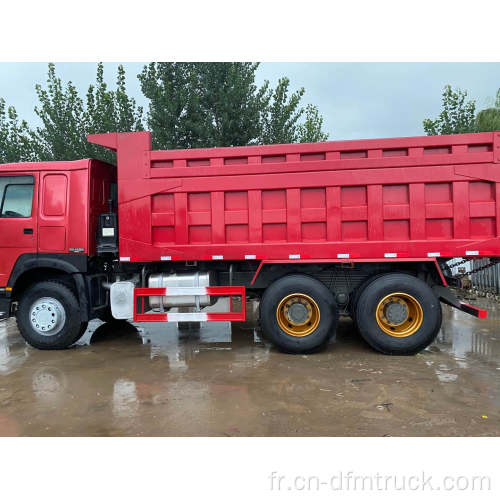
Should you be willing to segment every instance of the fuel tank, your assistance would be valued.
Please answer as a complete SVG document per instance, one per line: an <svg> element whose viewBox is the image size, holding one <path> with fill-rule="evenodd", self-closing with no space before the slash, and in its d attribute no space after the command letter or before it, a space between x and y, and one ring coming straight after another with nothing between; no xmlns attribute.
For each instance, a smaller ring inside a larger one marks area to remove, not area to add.
<svg viewBox="0 0 500 500"><path fill-rule="evenodd" d="M185 287L205 287L210 286L213 281L212 273L208 272L195 272L193 273L171 274L160 273L150 275L148 281L148 288L154 288ZM198 296L192 295L183 295L181 296L149 297L149 302L152 309L159 309L162 304L164 308L179 307L188 307L192 306L199 307L205 307L215 303L217 297L205 295Z"/></svg>

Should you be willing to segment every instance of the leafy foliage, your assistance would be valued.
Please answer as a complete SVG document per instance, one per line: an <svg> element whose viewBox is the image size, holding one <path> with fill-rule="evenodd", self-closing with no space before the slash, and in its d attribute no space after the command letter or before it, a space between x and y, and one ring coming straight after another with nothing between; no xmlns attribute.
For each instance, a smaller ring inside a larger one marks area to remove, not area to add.
<svg viewBox="0 0 500 500"><path fill-rule="evenodd" d="M235 62L237 63L198 63L194 65L197 88L196 92L199 96L199 101L204 124L207 132L207 146L232 146L249 144L255 141L260 131L260 114L265 104L264 96L268 83L258 89L255 83L255 72L259 64Z"/></svg>
<svg viewBox="0 0 500 500"><path fill-rule="evenodd" d="M423 122L424 129L427 135L445 135L475 132L475 100L466 101L467 96L467 92L459 89L453 91L450 85L445 85L442 97L442 110L439 116L436 120L426 119Z"/></svg>
<svg viewBox="0 0 500 500"><path fill-rule="evenodd" d="M277 87L273 90L268 90L265 100L265 107L262 116L262 129L260 142L264 144L275 144L299 142L298 122L305 110L299 107L300 101L306 91L302 88L288 96L290 82L288 78L281 78L278 82Z"/></svg>
<svg viewBox="0 0 500 500"><path fill-rule="evenodd" d="M147 122L149 130L153 132L153 147L165 149L184 148L191 144L202 145L202 140L195 138L200 138L203 127L199 122L201 112L198 98L192 91L194 80L193 68L191 63L180 64L160 62L147 64L139 76L142 92L150 101Z"/></svg>
<svg viewBox="0 0 500 500"><path fill-rule="evenodd" d="M108 90L104 77L103 64L99 63L97 69L96 84L89 86L85 101L80 97L74 84L70 80L66 85L56 76L54 64L49 64L47 88L37 85L35 87L40 105L34 108L43 125L31 134L38 157L42 160L70 160L87 157L99 158L109 162L113 160L113 154L87 142L86 135L91 133L118 132L143 130L142 121L142 108L136 106L135 100L126 95L125 72L122 66L118 67L117 86L116 91Z"/></svg>
<svg viewBox="0 0 500 500"><path fill-rule="evenodd" d="M304 143L318 142L327 141L329 137L328 133L322 132L323 118L319 113L318 107L308 104L305 111L305 119L303 123L299 124L298 128L299 142Z"/></svg>
<svg viewBox="0 0 500 500"><path fill-rule="evenodd" d="M108 90L104 77L103 64L99 63L97 67L96 83L89 86L85 99L80 96L77 87L70 81L64 84L61 79L57 77L54 64L49 64L46 86L34 85L39 103L35 108L35 113L40 120L41 125L32 130L25 121L19 121L16 110L12 107L6 108L5 101L0 98L0 162L70 160L92 157L110 162L114 162L114 153L87 142L86 135L93 133L99 133L119 131L136 131L143 130L142 117L143 111L126 92L125 70L122 66L118 67L116 90Z"/></svg>
<svg viewBox="0 0 500 500"><path fill-rule="evenodd" d="M500 130L500 108L495 107L482 110L477 114L476 120L476 130L479 132L484 132L495 131Z"/></svg>
<svg viewBox="0 0 500 500"><path fill-rule="evenodd" d="M44 126L38 128L31 134L33 139L35 149L40 160L72 160L85 157L87 152L85 136L84 109L83 101L78 94L77 88L70 81L64 87L61 79L56 76L54 65L49 63L47 83L47 89L38 83L35 87L40 105L35 107L35 112Z"/></svg>
<svg viewBox="0 0 500 500"><path fill-rule="evenodd" d="M138 76L143 94L149 101L147 124L153 135L154 147L165 149L301 142L314 142L328 139L328 135L322 131L323 120L317 108L310 104L303 108L301 102L305 89L289 92L290 81L286 78L280 79L275 89L271 88L268 81L258 88L255 79L258 63L239 62L221 63L160 63L147 64ZM114 162L114 153L87 142L86 135L93 133L139 131L144 129L142 108L127 94L125 71L122 65L118 67L115 90L109 89L105 81L103 63L98 63L95 82L90 85L86 94L82 96L72 81L64 82L57 76L55 64L49 64L46 85L35 85L38 103L34 110L41 123L32 130L24 120L20 121L14 107L7 107L4 100L0 100L0 162L71 160L87 157L97 158L110 162Z"/></svg>
<svg viewBox="0 0 500 500"><path fill-rule="evenodd" d="M311 106L307 111L299 107L304 88L288 96L289 79L283 77L276 88L271 90L267 81L259 89L255 83L255 75L258 63L233 62L229 63L151 63L145 67L139 77L143 94L149 99L148 128L152 131L154 147L164 149L199 147L235 146L261 143L298 142L304 136L317 140L327 136L321 130L322 120L317 109ZM304 125L298 121L304 113L307 117Z"/></svg>
<svg viewBox="0 0 500 500"><path fill-rule="evenodd" d="M32 147L29 127L25 121L19 121L15 107L7 107L4 99L0 98L0 163L5 163L23 161L33 161L37 159Z"/></svg>
<svg viewBox="0 0 500 500"><path fill-rule="evenodd" d="M484 132L495 131L500 130L500 88L496 95L495 106L490 108L485 109L478 112L476 119L475 125L478 132Z"/></svg>

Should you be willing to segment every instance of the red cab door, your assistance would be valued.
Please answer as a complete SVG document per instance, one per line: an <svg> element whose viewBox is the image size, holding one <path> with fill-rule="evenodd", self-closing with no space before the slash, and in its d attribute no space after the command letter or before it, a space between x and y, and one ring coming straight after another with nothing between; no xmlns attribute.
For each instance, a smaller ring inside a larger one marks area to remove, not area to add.
<svg viewBox="0 0 500 500"><path fill-rule="evenodd" d="M38 228L38 249L40 253L65 253L67 248L68 230L68 198L69 174L64 172L41 172L40 177L40 186Z"/></svg>
<svg viewBox="0 0 500 500"><path fill-rule="evenodd" d="M37 212L38 172L17 172L0 172L0 287L5 287L8 282L11 272L18 258L24 253L37 253Z"/></svg>

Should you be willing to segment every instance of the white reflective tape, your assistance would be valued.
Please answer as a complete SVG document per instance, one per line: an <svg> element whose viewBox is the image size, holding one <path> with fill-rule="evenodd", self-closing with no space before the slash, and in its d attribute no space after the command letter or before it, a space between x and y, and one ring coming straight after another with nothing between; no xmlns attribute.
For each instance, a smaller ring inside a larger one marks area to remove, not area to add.
<svg viewBox="0 0 500 500"><path fill-rule="evenodd" d="M207 313L167 313L166 322L200 322L207 321Z"/></svg>
<svg viewBox="0 0 500 500"><path fill-rule="evenodd" d="M245 255L245 259L247 260L251 260L256 259L256 255Z"/></svg>
<svg viewBox="0 0 500 500"><path fill-rule="evenodd" d="M397 253L384 253L384 257L387 258L397 258Z"/></svg>
<svg viewBox="0 0 500 500"><path fill-rule="evenodd" d="M130 257L120 257L120 261L123 262L128 262L130 261Z"/></svg>
<svg viewBox="0 0 500 500"><path fill-rule="evenodd" d="M212 255L212 260L223 260L224 256L223 258L223 255Z"/></svg>
<svg viewBox="0 0 500 500"><path fill-rule="evenodd" d="M171 261L172 257L170 256L161 256L161 261Z"/></svg>
<svg viewBox="0 0 500 500"><path fill-rule="evenodd" d="M430 252L426 255L428 255L428 257L438 257L440 256L440 252Z"/></svg>
<svg viewBox="0 0 500 500"><path fill-rule="evenodd" d="M181 296L202 295L207 295L206 287L168 287L167 286L165 296Z"/></svg>
<svg viewBox="0 0 500 500"><path fill-rule="evenodd" d="M289 259L299 259L301 258L300 254L290 254L289 257Z"/></svg>
<svg viewBox="0 0 500 500"><path fill-rule="evenodd" d="M475 250L471 250L473 251L466 251L465 254L468 255L479 255L479 251Z"/></svg>
<svg viewBox="0 0 500 500"><path fill-rule="evenodd" d="M350 254L337 254L337 258L342 259L348 259L350 256Z"/></svg>

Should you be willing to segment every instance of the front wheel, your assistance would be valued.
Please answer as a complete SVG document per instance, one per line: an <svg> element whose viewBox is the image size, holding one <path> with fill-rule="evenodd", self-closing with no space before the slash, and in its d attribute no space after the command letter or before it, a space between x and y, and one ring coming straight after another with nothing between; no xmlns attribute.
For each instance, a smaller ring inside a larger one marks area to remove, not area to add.
<svg viewBox="0 0 500 500"><path fill-rule="evenodd" d="M85 332L86 325L80 319L79 303L72 290L63 283L55 281L48 281L35 284L28 288L20 299L16 319L21 334L30 345L39 349L64 349L76 342Z"/></svg>
<svg viewBox="0 0 500 500"><path fill-rule="evenodd" d="M317 280L307 275L294 274L285 276L271 284L263 294L260 305L260 322L264 336L284 352L297 353L311 352L325 345L335 332L338 316L337 305L331 292L326 286Z"/></svg>
<svg viewBox="0 0 500 500"><path fill-rule="evenodd" d="M370 346L383 353L406 355L417 353L433 342L437 335L441 326L442 316L441 306L439 300L427 284L413 276L400 273L384 274L366 286L360 295L356 308L356 323L362 336Z"/></svg>

